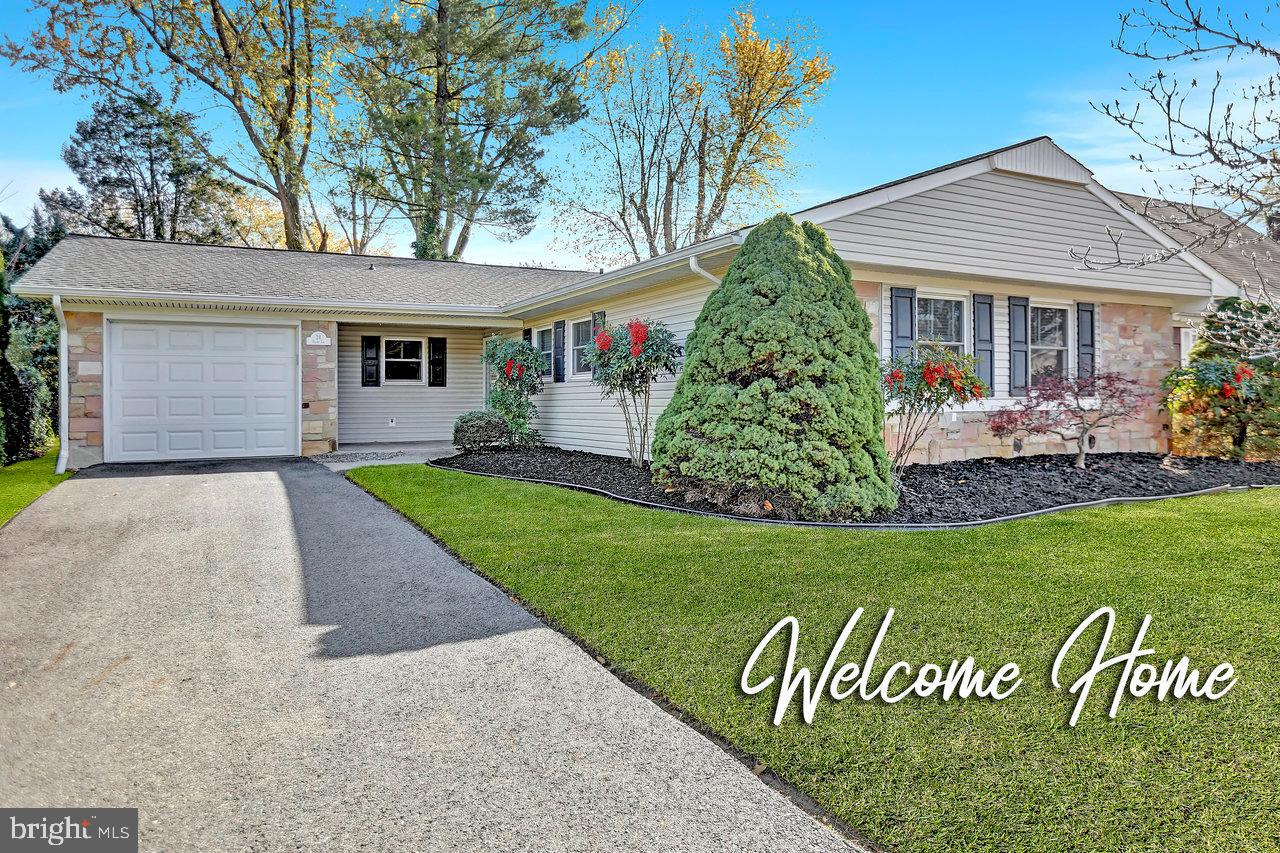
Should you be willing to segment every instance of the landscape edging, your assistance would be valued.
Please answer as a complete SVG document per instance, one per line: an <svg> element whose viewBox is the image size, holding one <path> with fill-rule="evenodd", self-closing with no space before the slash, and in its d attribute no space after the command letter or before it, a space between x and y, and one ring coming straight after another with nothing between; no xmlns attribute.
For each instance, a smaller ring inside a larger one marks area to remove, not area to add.
<svg viewBox="0 0 1280 853"><path fill-rule="evenodd" d="M1067 504L988 519L957 522L878 524L854 522L829 522L758 518L673 506L626 497L598 488L560 481L474 471L438 464L432 459L423 464L437 469L542 485L550 485L603 496L620 502L642 507L711 518L760 524L874 531L930 531L972 528L1072 510L1103 507L1111 505L1203 496L1220 493L1280 487L1275 484L1258 484L1239 486L1227 484L1188 492L1160 495L1124 496Z"/></svg>

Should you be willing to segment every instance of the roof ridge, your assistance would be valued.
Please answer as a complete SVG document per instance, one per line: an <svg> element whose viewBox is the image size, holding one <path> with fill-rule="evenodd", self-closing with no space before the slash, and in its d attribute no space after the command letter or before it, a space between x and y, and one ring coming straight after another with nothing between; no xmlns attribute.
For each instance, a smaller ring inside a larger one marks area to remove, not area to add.
<svg viewBox="0 0 1280 853"><path fill-rule="evenodd" d="M363 254L329 251L299 250L295 251L276 247L240 246L218 243L197 243L154 239L92 234L77 232L68 232L63 239L109 240L132 244L141 243L200 249L224 249L238 251L272 252L298 256L328 256L346 258L390 261L408 261L422 263L433 263L557 273L572 273L597 274L597 270L577 269L561 269L548 267L472 262L459 260L425 259L412 257Z"/></svg>

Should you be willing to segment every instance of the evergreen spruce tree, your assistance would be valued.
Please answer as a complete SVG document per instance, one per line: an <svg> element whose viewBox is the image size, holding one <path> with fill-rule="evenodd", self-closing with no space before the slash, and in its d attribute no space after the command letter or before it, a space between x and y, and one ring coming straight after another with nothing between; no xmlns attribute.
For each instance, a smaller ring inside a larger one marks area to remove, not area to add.
<svg viewBox="0 0 1280 853"><path fill-rule="evenodd" d="M878 357L870 336L871 324L853 289L850 272L819 227L780 214L753 229L717 289L709 296L686 343L686 361L672 399L657 422L653 450L654 481L742 513L820 520L854 518L897 507L897 496L883 439L883 408Z"/></svg>

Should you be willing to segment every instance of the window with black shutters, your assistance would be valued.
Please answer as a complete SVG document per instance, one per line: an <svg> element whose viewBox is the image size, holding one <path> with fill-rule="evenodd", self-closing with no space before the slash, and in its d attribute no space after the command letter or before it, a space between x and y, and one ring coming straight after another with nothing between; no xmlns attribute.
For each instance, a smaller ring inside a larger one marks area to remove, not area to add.
<svg viewBox="0 0 1280 853"><path fill-rule="evenodd" d="M429 387L445 387L447 376L447 339L442 337L429 337L428 344L427 383Z"/></svg>
<svg viewBox="0 0 1280 853"><path fill-rule="evenodd" d="M419 339L407 339L383 338L383 383L421 383L423 379L423 341Z"/></svg>

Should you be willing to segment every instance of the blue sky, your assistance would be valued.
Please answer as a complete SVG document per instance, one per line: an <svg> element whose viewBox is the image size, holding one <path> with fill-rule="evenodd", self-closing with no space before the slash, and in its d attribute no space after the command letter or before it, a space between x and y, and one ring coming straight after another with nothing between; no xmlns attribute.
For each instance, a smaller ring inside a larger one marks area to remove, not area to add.
<svg viewBox="0 0 1280 853"><path fill-rule="evenodd" d="M919 3L906 8L880 2L787 4L757 0L755 13L778 23L797 18L814 27L836 71L824 101L812 110L813 123L797 135L793 152L797 174L785 184L784 205L793 210L1022 139L1047 134L1091 168L1103 183L1120 190L1150 189L1150 183L1127 158L1137 150L1136 140L1090 108L1089 101L1119 97L1132 64L1109 47L1126 2L1030 3ZM55 93L46 79L21 73L5 64L0 70L0 184L10 186L1 209L16 215L30 208L37 188L71 182L59 158L59 150L89 105L81 96ZM547 213L530 236L509 244L481 234L465 259L501 263L534 262L576 267L580 259L549 247L554 233ZM689 19L720 30L735 4L645 0L628 39L648 43L660 22L672 26ZM32 24L20 0L9 0L0 11L0 27L7 36L25 33ZM551 145L548 157L553 166L564 160L566 146ZM394 253L407 254L409 240L400 233L393 236Z"/></svg>

